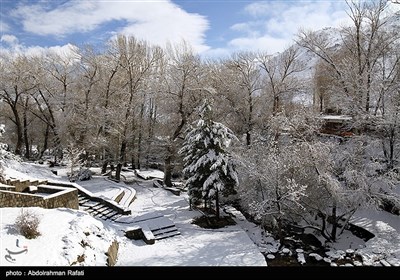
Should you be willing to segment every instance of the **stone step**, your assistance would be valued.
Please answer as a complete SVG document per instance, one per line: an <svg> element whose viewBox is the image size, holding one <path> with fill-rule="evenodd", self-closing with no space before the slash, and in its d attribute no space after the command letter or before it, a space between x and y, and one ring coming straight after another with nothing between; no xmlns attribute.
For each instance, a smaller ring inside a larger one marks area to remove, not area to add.
<svg viewBox="0 0 400 280"><path fill-rule="evenodd" d="M111 209L108 209L110 210L100 213L98 213L98 217L105 220L109 219L110 216L111 218L114 214L118 214L115 210Z"/></svg>
<svg viewBox="0 0 400 280"><path fill-rule="evenodd" d="M88 203L90 200L89 199L85 199L81 200L78 199L78 203L81 205Z"/></svg>
<svg viewBox="0 0 400 280"><path fill-rule="evenodd" d="M178 231L173 231L166 233L162 235L159 235L155 236L155 239L158 240L169 238L175 236L180 235L180 232Z"/></svg>
<svg viewBox="0 0 400 280"><path fill-rule="evenodd" d="M175 225L169 225L171 226L167 226L162 228L154 229L152 229L152 231L155 235L159 234L163 234L161 233L166 232L172 230L177 230L177 229Z"/></svg>
<svg viewBox="0 0 400 280"><path fill-rule="evenodd" d="M99 213L103 213L110 209L112 209L107 206L105 204L103 207L97 208L97 212Z"/></svg>
<svg viewBox="0 0 400 280"><path fill-rule="evenodd" d="M120 217L124 215L117 213L114 214L107 219L109 219L113 221L114 221Z"/></svg>
<svg viewBox="0 0 400 280"><path fill-rule="evenodd" d="M89 200L87 202L80 204L83 206L89 207L93 207L99 204L98 203L98 202L93 201Z"/></svg>
<svg viewBox="0 0 400 280"><path fill-rule="evenodd" d="M158 236L160 237L165 235L169 235L168 234L173 232L177 232L179 231L175 228L173 229L171 229L160 232L155 233L153 230L153 234L156 238Z"/></svg>
<svg viewBox="0 0 400 280"><path fill-rule="evenodd" d="M102 212L103 215L106 216L111 213L115 212L115 210L111 208L108 208L107 211Z"/></svg>
<svg viewBox="0 0 400 280"><path fill-rule="evenodd" d="M97 202L97 204L91 207L93 210L99 211L99 209L106 207L108 207L103 204L99 202Z"/></svg>

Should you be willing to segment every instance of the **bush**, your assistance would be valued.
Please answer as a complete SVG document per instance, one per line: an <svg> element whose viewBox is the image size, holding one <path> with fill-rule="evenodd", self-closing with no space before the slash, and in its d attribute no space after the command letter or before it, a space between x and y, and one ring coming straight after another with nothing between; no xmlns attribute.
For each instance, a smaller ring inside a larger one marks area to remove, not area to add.
<svg viewBox="0 0 400 280"><path fill-rule="evenodd" d="M88 169L82 169L77 172L74 173L76 174L71 174L69 180L72 182L78 181L82 181L91 180L92 176L92 172Z"/></svg>
<svg viewBox="0 0 400 280"><path fill-rule="evenodd" d="M38 229L40 221L39 217L34 213L30 211L22 209L21 212L17 218L16 217L15 225L17 229L20 233L21 234L28 239L33 239L41 235Z"/></svg>

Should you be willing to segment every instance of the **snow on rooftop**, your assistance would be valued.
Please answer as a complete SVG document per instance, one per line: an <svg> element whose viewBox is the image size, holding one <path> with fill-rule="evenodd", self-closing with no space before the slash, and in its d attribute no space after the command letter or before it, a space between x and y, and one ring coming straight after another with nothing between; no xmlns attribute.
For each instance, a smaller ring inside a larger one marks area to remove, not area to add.
<svg viewBox="0 0 400 280"><path fill-rule="evenodd" d="M343 115L321 115L320 118L326 120L335 120L348 121L352 120L352 117L351 116Z"/></svg>

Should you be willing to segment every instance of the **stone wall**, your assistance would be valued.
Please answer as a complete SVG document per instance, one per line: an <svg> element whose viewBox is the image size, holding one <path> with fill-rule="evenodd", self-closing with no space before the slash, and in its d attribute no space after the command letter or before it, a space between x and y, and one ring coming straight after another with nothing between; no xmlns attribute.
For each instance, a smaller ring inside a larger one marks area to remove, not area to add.
<svg viewBox="0 0 400 280"><path fill-rule="evenodd" d="M78 190L76 189L69 189L67 190L66 190L61 193L56 193L50 196L46 197L45 196L46 206L45 208L57 208L64 207L74 209L79 209L78 194Z"/></svg>
<svg viewBox="0 0 400 280"><path fill-rule="evenodd" d="M22 192L26 190L29 186L36 186L40 184L46 184L47 182L47 180L33 180L35 181L29 180L23 180L12 178L6 178L8 179L4 179L0 180L0 182L9 186L13 186L14 187L16 192Z"/></svg>
<svg viewBox="0 0 400 280"><path fill-rule="evenodd" d="M79 209L78 196L78 190L74 189L59 188L56 192L52 194L47 196L43 196L38 194L22 193L10 191L0 191L0 207L40 207L49 209L54 208L64 207L74 209Z"/></svg>
<svg viewBox="0 0 400 280"><path fill-rule="evenodd" d="M8 191L0 191L0 207L41 207L45 208L45 204L44 197L38 195Z"/></svg>

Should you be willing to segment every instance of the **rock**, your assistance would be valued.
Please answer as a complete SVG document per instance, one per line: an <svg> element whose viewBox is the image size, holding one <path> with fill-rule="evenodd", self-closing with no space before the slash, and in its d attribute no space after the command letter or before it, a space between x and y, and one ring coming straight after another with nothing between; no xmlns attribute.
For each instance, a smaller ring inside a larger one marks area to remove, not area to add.
<svg viewBox="0 0 400 280"><path fill-rule="evenodd" d="M266 243L271 243L275 242L274 238L270 236L269 236L264 239Z"/></svg>
<svg viewBox="0 0 400 280"><path fill-rule="evenodd" d="M347 249L346 252L346 254L354 254L355 251L352 249Z"/></svg>
<svg viewBox="0 0 400 280"><path fill-rule="evenodd" d="M328 263L332 263L331 259L330 259L326 257L324 257L323 260Z"/></svg>
<svg viewBox="0 0 400 280"><path fill-rule="evenodd" d="M303 253L298 253L297 258L298 262L302 265L306 263L305 257Z"/></svg>
<svg viewBox="0 0 400 280"><path fill-rule="evenodd" d="M271 253L277 253L278 251L278 249L274 248L270 248L269 251Z"/></svg>
<svg viewBox="0 0 400 280"><path fill-rule="evenodd" d="M286 254L290 254L291 252L288 248L284 248L283 250L282 248L282 253Z"/></svg>
<svg viewBox="0 0 400 280"><path fill-rule="evenodd" d="M265 257L268 257L266 258L271 260L275 259L275 256L272 254L269 254Z"/></svg>
<svg viewBox="0 0 400 280"><path fill-rule="evenodd" d="M320 261L324 259L320 256L321 255L314 253L309 254L310 257L315 257L313 258L317 261Z"/></svg>
<svg viewBox="0 0 400 280"><path fill-rule="evenodd" d="M390 263L389 263L385 260L381 259L380 261L382 265L386 267L390 267L391 266Z"/></svg>
<svg viewBox="0 0 400 280"><path fill-rule="evenodd" d="M80 181L90 180L92 177L92 172L88 169L83 169L78 172L78 176L77 180Z"/></svg>
<svg viewBox="0 0 400 280"><path fill-rule="evenodd" d="M88 169L81 169L76 173L70 176L70 181L73 182L78 181L82 181L91 180L92 176L92 172Z"/></svg>
<svg viewBox="0 0 400 280"><path fill-rule="evenodd" d="M336 253L340 255L345 255L345 252L342 250L337 250Z"/></svg>
<svg viewBox="0 0 400 280"><path fill-rule="evenodd" d="M108 256L107 261L107 266L115 266L116 262L117 262L118 256L119 243L115 240L114 240L110 246L106 254Z"/></svg>

